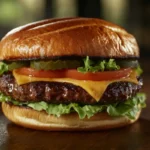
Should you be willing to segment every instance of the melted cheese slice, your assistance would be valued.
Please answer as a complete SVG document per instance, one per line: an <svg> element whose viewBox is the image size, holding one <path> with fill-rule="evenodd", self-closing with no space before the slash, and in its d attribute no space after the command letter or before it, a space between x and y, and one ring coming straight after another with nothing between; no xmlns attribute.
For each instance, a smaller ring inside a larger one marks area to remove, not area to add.
<svg viewBox="0 0 150 150"><path fill-rule="evenodd" d="M27 83L39 81L54 82L59 82L64 83L62 82L69 83L70 83L74 85L79 86L85 90L88 93L97 101L99 101L109 84L110 84L114 82L123 81L132 82L138 84L138 82L136 76L136 72L134 71L132 71L129 77L124 78L116 80L104 81L99 81L83 80L79 80L68 78L41 78L29 76L18 74L14 69L13 74L14 76L18 85L26 84Z"/></svg>

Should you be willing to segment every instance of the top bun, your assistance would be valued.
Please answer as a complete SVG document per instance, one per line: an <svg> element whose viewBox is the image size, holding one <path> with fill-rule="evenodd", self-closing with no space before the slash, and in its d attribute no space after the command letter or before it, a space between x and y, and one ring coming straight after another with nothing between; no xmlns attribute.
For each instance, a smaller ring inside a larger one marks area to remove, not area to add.
<svg viewBox="0 0 150 150"><path fill-rule="evenodd" d="M35 59L52 58L66 56L91 56L95 57L95 56L107 58L126 58L139 57L139 49L135 38L130 34L120 27L114 24L107 22L103 20L91 18L64 18L62 19L50 19L37 22L29 24L16 28L12 30L4 37L0 43L0 60L26 60Z"/></svg>

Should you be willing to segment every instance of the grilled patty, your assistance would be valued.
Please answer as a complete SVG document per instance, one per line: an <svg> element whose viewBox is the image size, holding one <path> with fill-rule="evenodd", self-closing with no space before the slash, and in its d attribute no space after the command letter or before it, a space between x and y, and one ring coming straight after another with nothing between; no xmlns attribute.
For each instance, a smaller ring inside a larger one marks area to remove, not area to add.
<svg viewBox="0 0 150 150"><path fill-rule="evenodd" d="M99 102L96 102L85 90L78 86L76 86L72 84L67 83L49 82L34 82L25 84L20 86L16 83L15 79L11 73L3 74L0 78L0 91L6 95L9 96L18 101L23 101L21 102L30 101L35 102L40 101L44 101L50 103L54 103L59 104L61 103L68 104L72 102L74 103L87 104L95 104L97 103L102 104L106 104L118 102L123 102L128 99L128 98L133 96L141 89L142 85L142 79L139 79L139 84L137 85L133 83L127 82L119 82L111 83L107 88Z"/></svg>

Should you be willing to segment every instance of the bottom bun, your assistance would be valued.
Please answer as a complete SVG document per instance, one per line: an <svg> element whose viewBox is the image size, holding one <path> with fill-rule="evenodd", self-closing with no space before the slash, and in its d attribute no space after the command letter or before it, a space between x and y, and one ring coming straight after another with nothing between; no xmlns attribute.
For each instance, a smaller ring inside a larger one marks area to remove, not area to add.
<svg viewBox="0 0 150 150"><path fill-rule="evenodd" d="M2 105L2 109L6 117L10 120L16 124L24 127L29 128L40 130L59 131L64 131L83 130L100 130L114 128L125 126L129 124L134 123L139 117L141 111L138 112L135 119L133 120L128 119L130 118L124 117L112 117L110 116L106 113L105 112L99 113L95 115L89 119L87 118L83 119L79 119L77 113L73 113L60 116L62 117L57 117L53 115L49 115L43 111L36 111L32 109L18 106L11 105L3 102Z"/></svg>

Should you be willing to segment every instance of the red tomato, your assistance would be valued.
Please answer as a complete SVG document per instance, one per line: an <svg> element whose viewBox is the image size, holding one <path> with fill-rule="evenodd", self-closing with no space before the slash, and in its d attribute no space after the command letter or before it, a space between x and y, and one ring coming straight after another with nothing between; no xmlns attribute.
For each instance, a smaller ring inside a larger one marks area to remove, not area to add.
<svg viewBox="0 0 150 150"><path fill-rule="evenodd" d="M132 69L130 68L122 69L114 71L94 72L96 73L87 72L89 73L81 73L74 69L62 70L54 70L56 71L48 70L40 70L40 71L30 68L19 68L21 69L16 69L16 72L20 74L30 76L42 78L70 78L80 80L91 80L95 81L108 80L113 80L123 78L129 76L132 71Z"/></svg>

